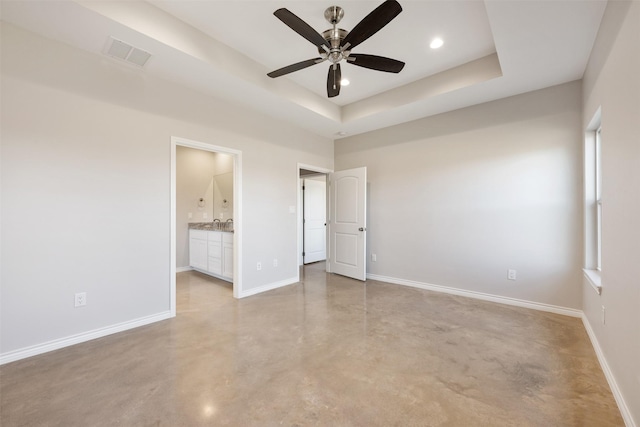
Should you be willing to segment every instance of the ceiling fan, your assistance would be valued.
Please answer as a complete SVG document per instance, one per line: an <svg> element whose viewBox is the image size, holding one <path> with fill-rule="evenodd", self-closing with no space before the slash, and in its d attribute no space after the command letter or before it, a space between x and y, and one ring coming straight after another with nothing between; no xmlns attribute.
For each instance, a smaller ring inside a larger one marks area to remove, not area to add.
<svg viewBox="0 0 640 427"><path fill-rule="evenodd" d="M380 30L397 16L403 9L396 0L387 0L363 18L350 32L336 27L344 15L344 10L338 6L331 6L325 10L324 17L333 27L320 34L309 25L286 8L275 10L274 15L292 29L317 47L320 55L319 57L292 64L266 74L270 77L275 78L327 61L331 62L327 80L327 93L329 98L339 95L341 87L341 75L340 62L343 60L354 65L374 70L393 73L399 73L406 63L394 59L373 55L351 53L351 50Z"/></svg>

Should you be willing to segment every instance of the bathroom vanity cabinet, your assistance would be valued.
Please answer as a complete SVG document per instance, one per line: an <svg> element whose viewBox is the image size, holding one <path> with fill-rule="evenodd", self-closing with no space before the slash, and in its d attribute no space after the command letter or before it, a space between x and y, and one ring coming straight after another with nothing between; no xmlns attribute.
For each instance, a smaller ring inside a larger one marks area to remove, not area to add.
<svg viewBox="0 0 640 427"><path fill-rule="evenodd" d="M222 231L209 231L194 229L189 229L189 250L190 266L198 271L232 282L233 280L233 233Z"/></svg>

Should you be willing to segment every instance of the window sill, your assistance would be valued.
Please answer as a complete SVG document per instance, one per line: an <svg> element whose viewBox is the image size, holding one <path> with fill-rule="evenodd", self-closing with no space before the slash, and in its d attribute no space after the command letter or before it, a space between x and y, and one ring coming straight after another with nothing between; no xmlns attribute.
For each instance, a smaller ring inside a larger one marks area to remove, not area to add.
<svg viewBox="0 0 640 427"><path fill-rule="evenodd" d="M601 295L602 291L601 277L601 273L597 270L589 269L583 269L584 275L587 279L598 295Z"/></svg>

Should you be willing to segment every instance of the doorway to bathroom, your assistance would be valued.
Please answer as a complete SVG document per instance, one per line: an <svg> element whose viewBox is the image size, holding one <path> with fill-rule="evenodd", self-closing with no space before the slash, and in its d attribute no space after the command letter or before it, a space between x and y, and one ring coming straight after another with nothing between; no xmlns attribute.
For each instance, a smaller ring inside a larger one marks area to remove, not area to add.
<svg viewBox="0 0 640 427"><path fill-rule="evenodd" d="M171 143L171 311L174 317L176 313L176 273L191 270L195 270L232 283L234 297L238 298L242 291L241 262L242 222L241 151L173 136Z"/></svg>

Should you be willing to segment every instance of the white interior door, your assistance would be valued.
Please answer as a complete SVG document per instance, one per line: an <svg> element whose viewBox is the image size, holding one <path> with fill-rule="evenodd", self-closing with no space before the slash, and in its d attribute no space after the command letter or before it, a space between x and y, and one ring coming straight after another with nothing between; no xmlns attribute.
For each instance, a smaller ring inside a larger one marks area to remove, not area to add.
<svg viewBox="0 0 640 427"><path fill-rule="evenodd" d="M303 200L304 254L304 264L320 261L326 259L326 182L312 179L305 179L303 182Z"/></svg>
<svg viewBox="0 0 640 427"><path fill-rule="evenodd" d="M366 277L366 167L336 172L329 175L330 183L330 239L331 243L330 260L331 272L364 281Z"/></svg>

